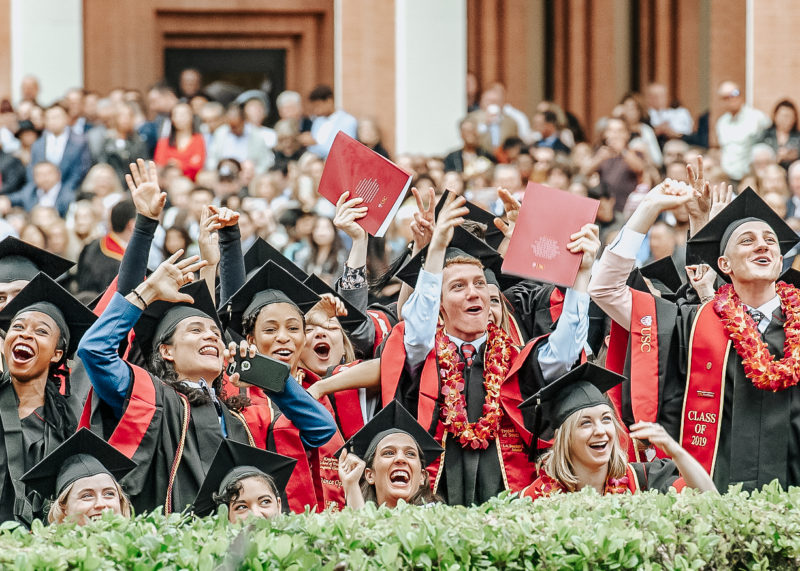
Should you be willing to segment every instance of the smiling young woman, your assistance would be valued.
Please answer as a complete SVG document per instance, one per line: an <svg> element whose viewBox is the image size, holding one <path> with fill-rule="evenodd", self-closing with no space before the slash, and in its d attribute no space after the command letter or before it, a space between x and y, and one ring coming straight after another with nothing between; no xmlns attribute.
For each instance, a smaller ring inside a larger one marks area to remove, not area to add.
<svg viewBox="0 0 800 571"><path fill-rule="evenodd" d="M574 369L538 392L519 407L536 406L535 414L554 432L551 448L542 456L540 463L543 473L529 486L522 490L521 495L535 499L556 493L578 491L586 487L593 487L600 495L633 492L654 489L665 493L671 486L681 491L685 486L705 491L716 490L713 481L701 465L657 424L642 422L631 425L630 437L642 441L648 441L666 453L672 459L658 459L645 463L628 463L621 439L624 429L604 393L624 380L622 376L587 362Z"/></svg>
<svg viewBox="0 0 800 571"><path fill-rule="evenodd" d="M62 382L56 371L74 354L79 338L96 318L89 310L45 274L40 272L0 313L0 327L7 332L3 349L6 368L0 379L0 421L4 448L1 477L11 484L4 486L0 499L0 520L16 519L29 525L33 517L42 517L43 499L21 481L22 474L62 443L74 432L77 422L59 388Z"/></svg>

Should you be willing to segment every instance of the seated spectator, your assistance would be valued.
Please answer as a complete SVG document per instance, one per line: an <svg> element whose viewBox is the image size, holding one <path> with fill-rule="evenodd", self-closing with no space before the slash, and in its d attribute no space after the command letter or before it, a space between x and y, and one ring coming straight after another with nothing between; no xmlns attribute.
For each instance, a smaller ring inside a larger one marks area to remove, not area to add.
<svg viewBox="0 0 800 571"><path fill-rule="evenodd" d="M134 162L139 158L147 156L148 152L146 145L135 129L136 110L132 103L122 103L116 106L107 129L103 129L105 135L100 144L100 148L97 157L97 162L109 164L116 173L121 185L124 181L130 163ZM96 128L90 131L89 137L95 137L94 133L100 129Z"/></svg>
<svg viewBox="0 0 800 571"><path fill-rule="evenodd" d="M206 151L203 136L198 131L195 125L193 111L188 103L178 103L172 110L170 116L170 124L167 136L160 138L156 146L154 157L155 163L160 166L172 164L180 168L184 176L195 180L197 173L203 166L206 160Z"/></svg>
<svg viewBox="0 0 800 571"><path fill-rule="evenodd" d="M203 86L203 80L202 75L198 69L194 68L187 68L182 70L179 79L179 91L180 97L186 101L199 94Z"/></svg>
<svg viewBox="0 0 800 571"><path fill-rule="evenodd" d="M275 158L275 162L272 168L287 169L289 163L298 161L306 150L300 141L299 136L300 135L296 121L289 119L282 119L275 124L276 143L273 150Z"/></svg>
<svg viewBox="0 0 800 571"><path fill-rule="evenodd" d="M790 196L787 202L787 218L800 217L800 160L792 163L788 170L788 184L790 192Z"/></svg>
<svg viewBox="0 0 800 571"><path fill-rule="evenodd" d="M98 100L96 106L96 123L86 136L92 160L96 162L100 159L101 152L107 136L114 127L115 116L117 112L119 104L106 97Z"/></svg>
<svg viewBox="0 0 800 571"><path fill-rule="evenodd" d="M32 146L39 138L41 131L35 127L33 122L29 120L20 120L15 135L20 144L19 148L12 154L17 158L27 167L31 160ZM36 109L41 113L40 107Z"/></svg>
<svg viewBox="0 0 800 571"><path fill-rule="evenodd" d="M333 91L328 85L320 85L313 89L309 96L313 120L310 132L316 144L308 146L308 150L322 158L326 158L337 132L341 131L353 138L357 138L357 120L344 110L336 108Z"/></svg>
<svg viewBox="0 0 800 571"><path fill-rule="evenodd" d="M669 165L670 163L677 162L685 164L688 162L686 156L690 146L684 141L680 139L671 139L666 141L663 147L662 153L664 164Z"/></svg>
<svg viewBox="0 0 800 571"><path fill-rule="evenodd" d="M534 128L541 135L541 139L534 146L552 148L554 151L569 154L571 149L561 141L558 136L558 119L556 114L552 111L537 112L534 116Z"/></svg>
<svg viewBox="0 0 800 571"><path fill-rule="evenodd" d="M682 136L688 135L692 132L693 120L689 111L677 103L669 104L667 86L657 83L651 83L647 90L647 102L649 109L649 122L657 136L665 142L669 140L678 139Z"/></svg>
<svg viewBox="0 0 800 571"><path fill-rule="evenodd" d="M261 134L268 148L272 149L276 143L276 134L274 130L264 125L268 114L267 109L267 101L266 96L263 91L257 90L249 90L240 95L237 99L243 106L243 110L245 121Z"/></svg>
<svg viewBox="0 0 800 571"><path fill-rule="evenodd" d="M460 149L453 151L446 156L444 160L444 167L445 171L454 171L459 173L463 173L471 167L480 157L493 162L497 161L491 153L485 150L479 145L478 121L472 116L468 116L460 121L459 126L462 145Z"/></svg>
<svg viewBox="0 0 800 571"><path fill-rule="evenodd" d="M55 164L47 161L43 161L33 166L33 180L22 189L14 193L0 197L0 212L5 213L13 206L17 206L29 211L36 205L52 206L58 210L60 216L64 216L74 197L74 189L68 187L62 183L60 170Z"/></svg>
<svg viewBox="0 0 800 571"><path fill-rule="evenodd" d="M225 108L220 102L212 101L203 105L198 114L201 122L199 130L203 135L207 150L210 149L216 129L225 123Z"/></svg>
<svg viewBox="0 0 800 571"><path fill-rule="evenodd" d="M777 160L783 168L788 168L791 163L800 157L800 130L798 130L798 110L792 101L785 99L778 102L773 112L772 125L764 131L760 138L760 142L766 143L776 152Z"/></svg>
<svg viewBox="0 0 800 571"><path fill-rule="evenodd" d="M125 196L123 189L116 172L109 164L101 163L93 166L85 178L77 199L87 199L91 200L98 215L101 220L106 219L107 215L111 208Z"/></svg>
<svg viewBox="0 0 800 571"><path fill-rule="evenodd" d="M312 120L304 114L302 97L298 92L286 90L279 94L276 100L276 107L281 120L287 119L295 121L298 126L301 144L306 147L314 144L314 139L310 133L312 125Z"/></svg>
<svg viewBox="0 0 800 571"><path fill-rule="evenodd" d="M489 88L482 93L480 103L480 110L468 114L476 121L480 147L488 153L494 155L497 149L501 147L508 138L519 136L517 122L503 111L504 102L504 91L496 88Z"/></svg>
<svg viewBox="0 0 800 571"><path fill-rule="evenodd" d="M206 169L211 170L217 169L220 161L226 158L233 158L241 163L248 160L253 163L256 174L265 173L274 162L274 156L272 152L267 146L263 136L251 125L245 122L243 107L234 103L227 108L225 118L226 122L215 130L208 153L206 163Z"/></svg>
<svg viewBox="0 0 800 571"><path fill-rule="evenodd" d="M309 274L313 273L332 286L342 273L348 254L341 237L334 226L332 219L325 216L317 216L307 246L296 253L294 262Z"/></svg>
<svg viewBox="0 0 800 571"><path fill-rule="evenodd" d="M153 156L158 140L165 135L164 130L164 126L169 120L169 116L172 109L178 101L176 94L172 88L164 84L157 84L150 89L147 93L147 100L146 104L148 115L147 120L136 129L148 148L148 158Z"/></svg>
<svg viewBox="0 0 800 571"><path fill-rule="evenodd" d="M358 121L357 134L357 139L363 144L380 155L388 159L392 158L382 143L382 138L380 129L376 120L372 118L366 117Z"/></svg>
<svg viewBox="0 0 800 571"><path fill-rule="evenodd" d="M721 166L733 183L738 184L747 173L750 166L751 150L761 134L769 125L769 120L762 112L745 104L745 98L738 85L731 81L724 81L718 89L718 95L722 102L725 113L718 119L715 126L717 137L717 141L721 150Z"/></svg>
<svg viewBox="0 0 800 571"><path fill-rule="evenodd" d="M632 138L641 138L647 145L649 157L655 166L660 167L663 163L663 159L657 138L652 128L647 122L648 118L647 112L643 104L639 95L635 93L628 93L622 99L618 107L613 114L616 117L622 118L626 123Z"/></svg>
<svg viewBox="0 0 800 571"><path fill-rule="evenodd" d="M41 138L34 143L31 149L31 164L28 171L28 177L29 185L34 179L34 166L44 161L50 162L59 168L61 185L70 193L79 187L91 165L91 158L88 145L84 136L73 132L68 126L68 115L65 108L57 104L46 109L44 118L45 130Z"/></svg>
<svg viewBox="0 0 800 571"><path fill-rule="evenodd" d="M630 134L626 122L618 118L609 118L604 131L603 144L596 152L591 162L583 174L587 176L595 172L599 173L600 181L606 184L615 199L615 210L622 212L629 195L633 192L639 181L639 177L643 172L646 164L644 160L628 149Z"/></svg>

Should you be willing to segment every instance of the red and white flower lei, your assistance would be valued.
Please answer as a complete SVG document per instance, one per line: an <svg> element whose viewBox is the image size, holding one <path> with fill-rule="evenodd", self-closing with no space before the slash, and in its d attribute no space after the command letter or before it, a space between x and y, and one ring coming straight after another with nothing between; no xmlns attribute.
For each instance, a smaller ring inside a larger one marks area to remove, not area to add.
<svg viewBox="0 0 800 571"><path fill-rule="evenodd" d="M466 409L466 402L463 392L465 385L463 374L464 364L458 353L457 347L444 332L442 326L436 331L436 351L442 383L441 392L444 398L440 417L446 430L458 438L462 446L485 450L498 433L503 414L500 402L500 389L510 369L513 344L509 335L493 324L489 324L487 344L484 362L484 385L486 394L482 417L475 422L469 422Z"/></svg>
<svg viewBox="0 0 800 571"><path fill-rule="evenodd" d="M792 285L777 281L776 290L781 302L781 306L787 318L785 325L784 357L778 361L770 353L768 347L760 335L755 322L745 308L731 284L725 284L718 290L712 303L714 310L721 319L737 353L742 357L745 374L756 388L775 392L795 386L800 380L800 291Z"/></svg>

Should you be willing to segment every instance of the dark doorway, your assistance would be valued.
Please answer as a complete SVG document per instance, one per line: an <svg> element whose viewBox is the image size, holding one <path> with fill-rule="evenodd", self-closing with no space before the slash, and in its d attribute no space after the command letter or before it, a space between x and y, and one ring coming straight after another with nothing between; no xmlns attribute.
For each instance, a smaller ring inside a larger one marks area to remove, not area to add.
<svg viewBox="0 0 800 571"><path fill-rule="evenodd" d="M183 69L194 68L202 72L204 88L212 84L229 84L238 88L239 92L252 89L262 90L266 93L269 103L269 114L267 122L271 125L278 118L275 109L275 99L279 93L285 89L286 77L286 51L282 49L195 49L167 48L164 52L165 79L167 83L177 89L180 74ZM235 91L230 98L235 98ZM221 100L226 104L231 101Z"/></svg>

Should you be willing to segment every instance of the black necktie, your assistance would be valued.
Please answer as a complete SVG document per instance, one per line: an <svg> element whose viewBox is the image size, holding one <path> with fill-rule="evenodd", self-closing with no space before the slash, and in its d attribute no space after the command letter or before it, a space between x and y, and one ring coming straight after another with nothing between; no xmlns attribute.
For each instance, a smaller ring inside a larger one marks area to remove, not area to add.
<svg viewBox="0 0 800 571"><path fill-rule="evenodd" d="M758 327L759 322L766 316L763 313L756 309L750 309L749 312L752 318Z"/></svg>

